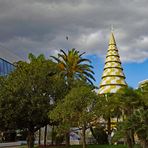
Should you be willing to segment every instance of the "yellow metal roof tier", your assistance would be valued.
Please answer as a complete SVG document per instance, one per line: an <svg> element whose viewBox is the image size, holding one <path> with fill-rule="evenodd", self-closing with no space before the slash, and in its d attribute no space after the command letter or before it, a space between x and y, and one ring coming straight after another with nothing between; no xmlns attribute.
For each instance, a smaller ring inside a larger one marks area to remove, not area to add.
<svg viewBox="0 0 148 148"><path fill-rule="evenodd" d="M117 85L126 85L126 83L124 79L124 77L118 76L112 76L108 77L103 77L101 83L100 84L100 88L105 85L114 85L112 84Z"/></svg>
<svg viewBox="0 0 148 148"><path fill-rule="evenodd" d="M99 89L99 94L106 94L111 93L115 93L120 90L120 89L124 87L125 86L115 85L110 85L102 87Z"/></svg>
<svg viewBox="0 0 148 148"><path fill-rule="evenodd" d="M107 56L105 61L106 63L109 62L113 62L111 61L116 62L120 62L120 60L118 56L110 55L112 56Z"/></svg>
<svg viewBox="0 0 148 148"><path fill-rule="evenodd" d="M112 67L117 68L123 69L122 68L122 67L120 63L118 62L111 62L113 61L106 63L104 67L104 69L110 68L114 68Z"/></svg>
<svg viewBox="0 0 148 148"><path fill-rule="evenodd" d="M107 52L107 56L119 56L118 52L114 50L110 50Z"/></svg>
<svg viewBox="0 0 148 148"><path fill-rule="evenodd" d="M108 50L118 50L116 46L116 44L111 44L110 46L109 44Z"/></svg>
<svg viewBox="0 0 148 148"><path fill-rule="evenodd" d="M123 73L122 69L120 69L115 67L113 68L108 68L104 70L102 77L107 76L121 76L125 77L124 73Z"/></svg>

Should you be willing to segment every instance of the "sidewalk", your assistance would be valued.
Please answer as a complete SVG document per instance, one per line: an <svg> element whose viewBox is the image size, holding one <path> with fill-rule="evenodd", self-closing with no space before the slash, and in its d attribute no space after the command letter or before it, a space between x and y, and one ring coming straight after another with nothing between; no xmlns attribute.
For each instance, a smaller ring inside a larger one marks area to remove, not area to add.
<svg viewBox="0 0 148 148"><path fill-rule="evenodd" d="M22 142L20 141L18 142L12 142L4 143L0 143L0 148L5 148L10 147L8 148L12 147L10 148L16 148L18 146L22 145Z"/></svg>

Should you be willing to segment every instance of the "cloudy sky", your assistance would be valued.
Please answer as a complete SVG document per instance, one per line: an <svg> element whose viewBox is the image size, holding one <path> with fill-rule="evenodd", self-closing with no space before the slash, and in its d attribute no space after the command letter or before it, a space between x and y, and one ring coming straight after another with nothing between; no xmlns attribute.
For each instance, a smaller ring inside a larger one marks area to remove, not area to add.
<svg viewBox="0 0 148 148"><path fill-rule="evenodd" d="M60 49L69 50L67 49L75 48L81 51L87 51L87 57L91 59L92 63L95 68L96 75L95 76L97 80L95 85L99 85L100 78L103 70L103 64L107 48L108 48L108 43L111 25L114 25L114 33L121 58L127 79L130 86L136 87L139 81L148 78L148 6L148 0L0 0L0 57L5 52L10 54L17 58L26 59L29 52L31 52L37 55L43 53L48 57L51 55L56 55ZM66 38L68 35L68 41Z"/></svg>

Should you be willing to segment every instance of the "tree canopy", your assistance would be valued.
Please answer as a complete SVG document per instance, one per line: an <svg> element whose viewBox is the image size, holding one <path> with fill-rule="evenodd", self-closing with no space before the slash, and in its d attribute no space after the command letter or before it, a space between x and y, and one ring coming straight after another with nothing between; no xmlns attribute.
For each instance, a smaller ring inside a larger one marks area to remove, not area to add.
<svg viewBox="0 0 148 148"><path fill-rule="evenodd" d="M1 87L0 94L0 115L3 125L3 130L18 129L26 129L28 132L28 136L33 137L34 132L43 126L50 122L47 113L53 109L54 102L59 99L64 95L65 89L65 84L64 80L57 76L58 71L57 64L49 60L46 60L43 55L36 57L30 54L30 61L29 63L21 61L16 63L16 67L14 71L9 75L1 80L2 82L0 86Z"/></svg>
<svg viewBox="0 0 148 148"><path fill-rule="evenodd" d="M90 123L94 117L94 115L95 115L93 111L94 101L97 100L98 97L96 93L92 91L92 87L83 83L80 81L72 88L62 101L60 101L54 110L49 114L50 118L56 121L59 120L61 124L58 126L60 126L60 130L66 131L71 128L73 127L77 127L81 129L82 129L83 133L82 135L83 143L83 147L85 147L85 130L89 127Z"/></svg>

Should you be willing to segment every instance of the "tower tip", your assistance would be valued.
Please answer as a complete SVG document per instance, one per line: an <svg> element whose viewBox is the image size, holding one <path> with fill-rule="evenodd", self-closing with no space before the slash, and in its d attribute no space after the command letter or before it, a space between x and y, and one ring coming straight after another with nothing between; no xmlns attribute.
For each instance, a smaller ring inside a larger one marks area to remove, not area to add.
<svg viewBox="0 0 148 148"><path fill-rule="evenodd" d="M109 45L116 45L116 43L113 32L112 30L111 33L109 41Z"/></svg>
<svg viewBox="0 0 148 148"><path fill-rule="evenodd" d="M114 30L114 27L112 23L111 28L111 32L115 31Z"/></svg>

